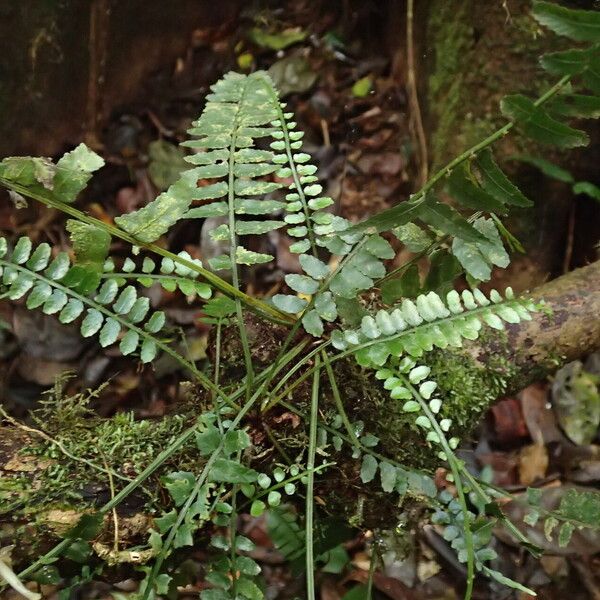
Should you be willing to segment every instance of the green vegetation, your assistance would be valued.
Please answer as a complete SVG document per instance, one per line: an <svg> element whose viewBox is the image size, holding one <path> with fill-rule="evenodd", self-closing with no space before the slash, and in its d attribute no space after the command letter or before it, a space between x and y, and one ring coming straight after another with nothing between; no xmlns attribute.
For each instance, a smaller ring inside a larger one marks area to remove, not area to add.
<svg viewBox="0 0 600 600"><path fill-rule="evenodd" d="M580 86L599 95L600 14L571 10L536 1L533 16L552 31L591 45L545 56L541 65L559 79L534 101L517 93L502 99L503 126L445 165L411 199L355 225L327 210L334 200L324 195L309 154L302 151L302 135L266 72L225 75L214 87L184 146L195 151L184 159L191 164L166 191L142 209L116 218L114 227L81 212L72 203L103 159L82 145L56 162L30 157L12 157L0 162L0 182L11 190L66 213L75 259L22 236L14 245L0 238L0 271L4 296L69 323L79 320L81 334L150 364L160 352L168 354L202 390L199 414L167 417L158 426L123 415L104 421L89 416L85 397L62 399L57 393L38 420L45 437L26 451L52 462L39 476L45 485L31 488L19 477L8 482L1 511L37 504L31 513L79 494L77 480L109 484L110 494L103 505L94 504L53 548L33 562L18 576L39 578L50 569L59 576L54 560L92 544L97 553L113 563L121 560L96 545L114 510L138 492L148 510L156 510L147 542L138 548L147 564L140 594L143 600L172 592L181 579L176 549L192 546L199 536L210 536L210 565L202 600L262 599L259 564L247 555L254 543L237 531L237 517L243 510L256 517L267 511L282 544L305 566L308 598L314 598L314 569L327 549L317 547L321 523L315 501L316 489L338 463L373 493L424 504L467 569L465 598L470 599L476 571L518 590L531 591L489 567L496 555L490 544L492 528L502 525L532 553L538 552L494 502L500 493L474 478L456 453L461 437L504 387L511 368L499 358L486 372L456 352L465 342L492 335L502 345L504 325L528 320L542 307L527 297L514 297L513 290L482 292L478 286L510 262L499 221L513 208L532 204L497 166L490 147L514 129L533 140L565 149L586 145L588 135L566 123ZM212 372L204 372L174 347L165 314L153 311L138 289L155 283L201 299L216 334ZM251 250L245 240L275 229L281 229L295 240L289 250L297 255L303 272L285 276L288 291L262 301L242 291L240 269L274 260L270 255ZM222 216L226 221L211 231L212 240L226 243L228 252L209 260L207 267L184 252L174 255L156 243L179 220ZM271 438L274 459L261 457L248 416L260 414L265 420L280 408L296 415L306 425L301 433L279 432ZM597 527L598 494L573 497L553 515L565 545L576 527ZM376 401L361 414L336 375L344 358L358 362L357 389L375 388ZM269 331L278 338L273 356L258 362L248 326L248 311L275 324ZM390 232L415 252L412 259L389 273L386 262L397 255L385 232ZM461 61L467 31L447 35L446 61ZM121 238L136 248L124 261L108 256L111 237ZM455 492L438 491L431 474L438 464L444 467ZM245 368L243 377L227 377L227 361L233 356ZM287 503L305 507L302 520L281 516ZM238 334L237 352L223 346L224 329ZM428 257L429 271L423 282L410 266ZM459 294L452 284L464 274L471 287ZM373 298L383 281L400 284L386 287L385 302ZM444 188L456 202L456 209L437 198ZM361 526L361 507L358 501L351 523ZM163 499L144 489L158 483ZM416 293L405 293L410 276ZM229 271L231 283L214 274ZM420 454L401 447L408 441Z"/></svg>

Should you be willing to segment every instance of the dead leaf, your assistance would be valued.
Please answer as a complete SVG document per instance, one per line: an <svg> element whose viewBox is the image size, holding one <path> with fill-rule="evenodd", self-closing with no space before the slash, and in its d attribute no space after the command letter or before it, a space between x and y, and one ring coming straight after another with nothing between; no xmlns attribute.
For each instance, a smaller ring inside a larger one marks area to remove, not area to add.
<svg viewBox="0 0 600 600"><path fill-rule="evenodd" d="M386 152L381 153L374 153L364 154L358 161L357 165L363 173L372 175L377 174L387 176L393 176L398 174L406 165L405 161L400 153Z"/></svg>
<svg viewBox="0 0 600 600"><path fill-rule="evenodd" d="M270 67L268 71L280 93L281 98L292 93L301 93L310 89L316 81L318 76L316 72L312 70L310 63L301 55L295 54L277 61Z"/></svg>
<svg viewBox="0 0 600 600"><path fill-rule="evenodd" d="M65 362L48 360L22 357L17 364L17 369L20 376L27 381L43 386L50 386L62 375L76 370L76 363Z"/></svg>
<svg viewBox="0 0 600 600"><path fill-rule="evenodd" d="M416 598L411 589L395 578L390 577L378 572L374 572L373 581L374 588L381 592L393 600L410 600ZM365 584L368 580L368 571L362 570L355 570L348 574L343 582L352 581Z"/></svg>
<svg viewBox="0 0 600 600"><path fill-rule="evenodd" d="M549 402L547 386L544 384L537 383L529 386L523 390L519 395L524 419L531 437L534 442L547 444L551 442L563 440L563 438L557 425L556 418Z"/></svg>
<svg viewBox="0 0 600 600"><path fill-rule="evenodd" d="M517 484L517 468L519 460L515 453L495 452L477 453L477 458L482 466L491 466L494 474L494 483L499 486L509 486Z"/></svg>
<svg viewBox="0 0 600 600"><path fill-rule="evenodd" d="M39 312L28 311L22 307L18 307L13 314L13 331L19 342L23 353L31 357L50 361L65 362L75 359L81 352L86 342L82 339L77 326L61 324L57 319Z"/></svg>
<svg viewBox="0 0 600 600"><path fill-rule="evenodd" d="M600 423L600 394L599 389L600 377L586 370L579 360L568 364L556 373L552 386L552 401L555 413L562 428L571 441L579 445L590 444L595 437Z"/></svg>
<svg viewBox="0 0 600 600"><path fill-rule="evenodd" d="M509 397L501 400L491 407L491 411L494 422L494 428L498 441L505 443L513 442L521 439L527 436L528 432L519 401L513 397Z"/></svg>
<svg viewBox="0 0 600 600"><path fill-rule="evenodd" d="M520 482L524 485L531 485L534 481L545 478L549 460L545 445L537 443L522 448L519 455L519 472Z"/></svg>

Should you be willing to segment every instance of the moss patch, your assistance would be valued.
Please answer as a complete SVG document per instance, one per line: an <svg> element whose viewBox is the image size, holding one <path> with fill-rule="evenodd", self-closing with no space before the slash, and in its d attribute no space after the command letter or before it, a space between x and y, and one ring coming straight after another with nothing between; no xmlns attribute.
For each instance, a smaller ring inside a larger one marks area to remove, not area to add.
<svg viewBox="0 0 600 600"><path fill-rule="evenodd" d="M546 51L561 49L569 42L541 30L530 14L530 1L524 0L510 4L509 14L500 2L491 3L469 0L435 0L431 2L427 31L427 47L431 54L427 98L433 133L430 138L434 167L438 167L465 149L486 137L505 122L499 110L500 99L506 94L521 93L536 96L555 81L539 67L538 57ZM519 136L513 136L497 145L500 157L519 152L533 152L536 145Z"/></svg>
<svg viewBox="0 0 600 600"><path fill-rule="evenodd" d="M70 458L54 444L34 434L29 435L30 442L11 461L22 460L23 468L6 468L11 465L4 463L0 478L0 515L10 513L13 518L24 517L30 519L51 509L66 509L74 507L79 511L98 502L102 503L110 499L109 479L107 473L86 464L82 459L104 469L108 468L128 481L134 478L189 425L190 418L179 415L167 416L158 421L136 420L132 413L120 413L109 419L101 419L89 410L88 405L91 399L89 395L78 395L73 397L53 399L36 416L36 427L61 444L64 450L80 460ZM156 484L159 477L170 470L184 470L198 464L198 454L192 442L158 470L134 496L129 498L121 507L125 512L155 505L155 494L161 489ZM125 482L116 476L113 481L119 490Z"/></svg>

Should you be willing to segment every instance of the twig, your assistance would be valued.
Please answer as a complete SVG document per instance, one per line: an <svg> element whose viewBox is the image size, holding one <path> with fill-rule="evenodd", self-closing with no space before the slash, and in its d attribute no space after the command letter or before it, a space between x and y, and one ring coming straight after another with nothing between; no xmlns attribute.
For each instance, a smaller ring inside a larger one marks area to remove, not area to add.
<svg viewBox="0 0 600 600"><path fill-rule="evenodd" d="M320 374L320 357L318 354L315 360L315 371L313 379L311 399L309 443L307 465L308 477L306 493L306 513L305 528L306 550L306 576L307 596L308 600L315 600L314 561L313 537L314 531L314 465L316 453L317 439L318 409Z"/></svg>
<svg viewBox="0 0 600 600"><path fill-rule="evenodd" d="M118 517L116 507L113 507L112 512L114 531L113 549L116 554L119 550L119 530ZM112 474L108 468L108 464L105 458L103 452L102 455L103 462L106 468L108 473L110 493L111 493L111 499L114 499L115 493L114 480Z"/></svg>
<svg viewBox="0 0 600 600"><path fill-rule="evenodd" d="M407 45L406 49L407 55L407 89L409 97L410 109L410 124L417 141L419 149L419 187L423 186L427 180L428 176L428 156L427 143L423 125L421 112L419 103L415 71L414 48L413 24L414 0L407 0L407 26L406 33Z"/></svg>
<svg viewBox="0 0 600 600"><path fill-rule="evenodd" d="M575 216L576 208L574 203L570 208L567 230L567 237L565 253L563 261L563 274L569 272L572 258L573 250L574 238L575 220Z"/></svg>

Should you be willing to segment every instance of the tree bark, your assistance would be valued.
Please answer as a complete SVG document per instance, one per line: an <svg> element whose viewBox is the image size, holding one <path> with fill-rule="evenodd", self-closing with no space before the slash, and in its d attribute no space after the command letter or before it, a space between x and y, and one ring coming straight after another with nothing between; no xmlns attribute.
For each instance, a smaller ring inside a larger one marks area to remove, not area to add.
<svg viewBox="0 0 600 600"><path fill-rule="evenodd" d="M544 53L572 47L571 40L541 29L531 14L531 0L511 0L507 2L480 2L476 0L433 0L427 4L429 11L419 54L425 57L425 83L424 104L429 150L435 170L506 123L500 111L500 101L505 95L519 93L535 99L557 81L539 66L539 57ZM596 233L585 228L589 219L598 218L598 209L594 202L572 193L570 186L542 175L536 167L511 159L517 155L529 155L549 160L572 172L576 180L597 181L597 155L593 149L598 136L598 127L588 120L580 124L593 138L590 147L561 151L532 141L515 131L492 146L497 160L510 177L535 204L532 208L511 210L509 228L526 248L526 254L516 257L508 268L497 275L496 286L511 285L518 291L541 285L549 276L553 277L595 258Z"/></svg>
<svg viewBox="0 0 600 600"><path fill-rule="evenodd" d="M506 325L505 331L499 332L484 328L476 341L467 343L460 349L435 350L428 355L427 363L432 367L432 374L447 400L448 417L452 418L461 433L468 433L491 404L499 398L519 391L534 381L538 381L553 373L565 364L600 349L600 260L538 287L530 296L535 300L545 302L542 310L533 314L532 320Z"/></svg>
<svg viewBox="0 0 600 600"><path fill-rule="evenodd" d="M0 2L0 74L2 81L0 136L0 155L55 155L85 138L92 145L114 110L122 110L132 102L144 101L144 106L152 108L153 95L149 91L149 77L162 69L170 70L177 58L184 60L202 35L218 35L219 29L236 18L242 4L236 1L182 0L175 2L156 0L132 0L125 2L110 0L66 0L59 2ZM220 75L223 58L211 50L210 42L201 52L206 55L201 71L191 87L209 85ZM154 92L157 101L161 98Z"/></svg>
<svg viewBox="0 0 600 600"><path fill-rule="evenodd" d="M507 338L503 351L507 359L513 360L515 368L513 374L507 381L507 391L512 392L517 391L534 381L538 380L555 371L562 365L600 349L600 260L588 266L575 270L536 289L531 297L544 301L550 313L541 312L532 321L507 326ZM482 368L486 368L486 354L498 351L498 345L490 340L487 344L479 346L476 351L476 357Z"/></svg>

